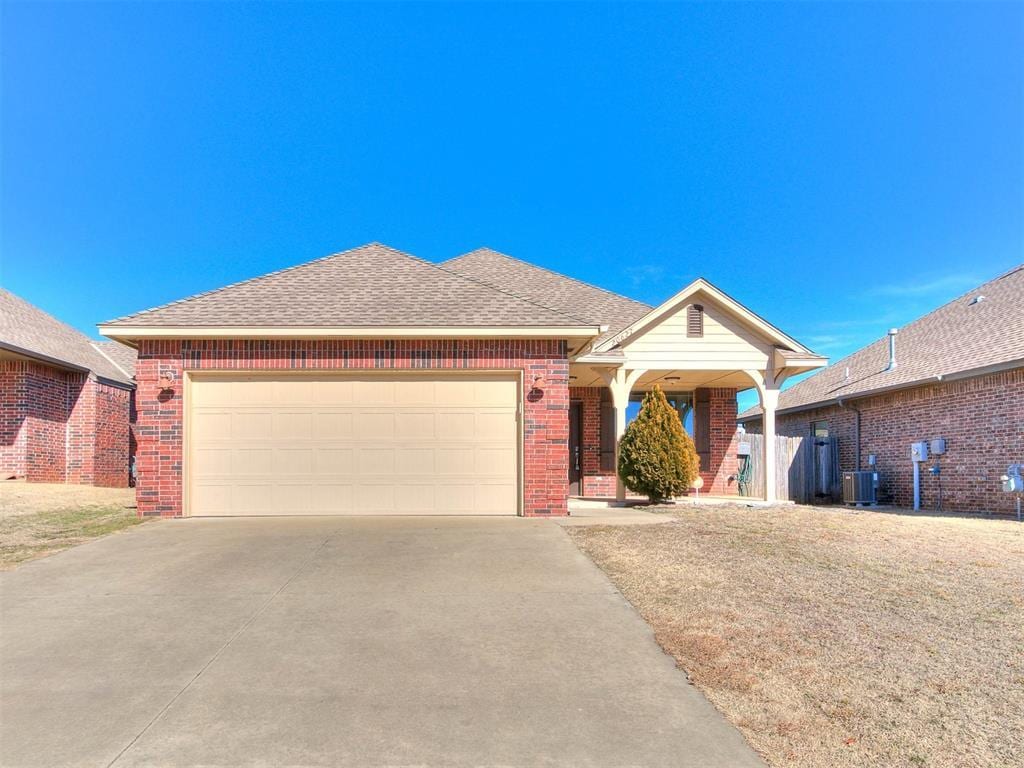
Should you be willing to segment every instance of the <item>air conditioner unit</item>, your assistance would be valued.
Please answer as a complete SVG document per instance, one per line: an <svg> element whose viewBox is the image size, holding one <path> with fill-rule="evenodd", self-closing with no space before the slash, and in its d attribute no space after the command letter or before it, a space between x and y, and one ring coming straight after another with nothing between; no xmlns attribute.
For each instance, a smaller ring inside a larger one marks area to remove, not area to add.
<svg viewBox="0 0 1024 768"><path fill-rule="evenodd" d="M847 504L856 504L871 505L878 503L876 494L878 473L871 471L849 471L843 473L843 501Z"/></svg>

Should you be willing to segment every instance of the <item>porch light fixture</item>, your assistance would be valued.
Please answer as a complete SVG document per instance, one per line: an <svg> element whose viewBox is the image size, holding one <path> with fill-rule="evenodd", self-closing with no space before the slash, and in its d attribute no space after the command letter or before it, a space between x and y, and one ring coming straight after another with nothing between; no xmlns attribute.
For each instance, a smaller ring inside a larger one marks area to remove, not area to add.
<svg viewBox="0 0 1024 768"><path fill-rule="evenodd" d="M158 385L162 391L172 390L175 379L175 374L173 370L168 369L163 371L162 371L158 381Z"/></svg>

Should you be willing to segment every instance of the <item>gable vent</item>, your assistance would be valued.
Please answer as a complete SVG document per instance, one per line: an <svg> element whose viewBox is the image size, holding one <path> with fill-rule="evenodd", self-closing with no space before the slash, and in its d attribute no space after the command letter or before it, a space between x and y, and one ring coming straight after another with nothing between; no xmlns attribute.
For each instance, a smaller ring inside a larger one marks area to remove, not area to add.
<svg viewBox="0 0 1024 768"><path fill-rule="evenodd" d="M695 304L687 306L687 337L703 337L703 327L704 309L702 305Z"/></svg>

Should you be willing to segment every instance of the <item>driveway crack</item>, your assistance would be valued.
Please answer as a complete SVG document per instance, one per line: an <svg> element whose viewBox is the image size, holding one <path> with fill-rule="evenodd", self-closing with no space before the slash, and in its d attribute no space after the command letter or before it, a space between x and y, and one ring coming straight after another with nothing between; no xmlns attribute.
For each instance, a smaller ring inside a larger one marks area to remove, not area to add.
<svg viewBox="0 0 1024 768"><path fill-rule="evenodd" d="M311 564L324 548L332 537L328 535L299 566L254 612L202 666L196 673L167 703L118 753L105 767L112 768L152 727L225 651L236 639L248 629L269 606L280 593L291 583Z"/></svg>

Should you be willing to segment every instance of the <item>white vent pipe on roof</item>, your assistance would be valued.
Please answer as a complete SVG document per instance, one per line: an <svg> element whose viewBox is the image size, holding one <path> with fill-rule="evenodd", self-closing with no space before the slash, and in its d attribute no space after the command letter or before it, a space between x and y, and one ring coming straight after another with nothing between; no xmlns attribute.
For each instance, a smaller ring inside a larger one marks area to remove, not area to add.
<svg viewBox="0 0 1024 768"><path fill-rule="evenodd" d="M886 371L891 371L897 368L896 353L896 336L898 332L897 328L892 328L888 331L889 349L889 362Z"/></svg>

